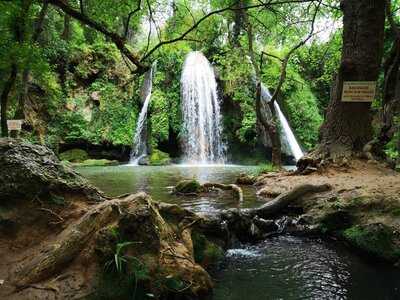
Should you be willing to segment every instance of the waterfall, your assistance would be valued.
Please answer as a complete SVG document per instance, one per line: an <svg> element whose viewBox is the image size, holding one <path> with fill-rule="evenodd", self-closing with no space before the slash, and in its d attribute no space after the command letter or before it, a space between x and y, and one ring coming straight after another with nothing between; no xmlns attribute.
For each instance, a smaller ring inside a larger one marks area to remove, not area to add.
<svg viewBox="0 0 400 300"><path fill-rule="evenodd" d="M221 139L222 132L220 106L219 100L217 94L217 85L213 69L206 57L201 52L195 51L188 54L185 60L181 78L181 95L182 99L181 103L183 118L183 125L182 138L185 163L198 163L202 164L221 163L225 163L225 146Z"/></svg>
<svg viewBox="0 0 400 300"><path fill-rule="evenodd" d="M144 99L142 108L138 119L136 125L136 129L135 134L133 140L132 150L130 156L130 164L134 165L138 165L140 159L147 156L147 120L148 108L150 103L152 90L153 79L153 75L155 67L154 63L150 70L145 73L143 85L141 92L141 98Z"/></svg>
<svg viewBox="0 0 400 300"><path fill-rule="evenodd" d="M274 101L274 106L279 118L282 129L283 133L284 131L284 136L295 159L298 160L304 155L299 144L298 143L291 128L290 127L286 118L282 112L279 105L277 101Z"/></svg>
<svg viewBox="0 0 400 300"><path fill-rule="evenodd" d="M294 134L286 118L281 110L279 105L277 101L274 101L274 106L277 113L281 125L281 129L282 133L281 136L282 146L289 149L296 160L298 160L304 155L299 144L296 139ZM266 104L270 101L272 97L267 87L265 87L261 82L261 92L262 108L264 112L271 114L269 109Z"/></svg>

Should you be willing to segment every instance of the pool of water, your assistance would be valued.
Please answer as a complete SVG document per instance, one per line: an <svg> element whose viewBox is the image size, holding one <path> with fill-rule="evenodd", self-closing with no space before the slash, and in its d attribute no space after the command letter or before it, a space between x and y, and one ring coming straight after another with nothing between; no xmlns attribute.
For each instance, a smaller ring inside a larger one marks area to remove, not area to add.
<svg viewBox="0 0 400 300"><path fill-rule="evenodd" d="M234 165L222 166L221 165L209 166L174 165L168 166L136 166L122 165L120 166L98 167L84 167L76 169L94 184L108 195L113 196L117 196L126 193L135 193L140 191L144 191L150 194L154 200L178 204L199 213L214 213L222 209L227 208L238 207L242 208L253 207L262 203L255 195L255 188L248 186L243 186L244 200L241 204L227 192L198 197L191 196L187 197L171 195L171 188L177 184L181 179L196 179L200 182L234 183L237 177L244 172L256 172L257 168L253 166L238 166Z"/></svg>
<svg viewBox="0 0 400 300"><path fill-rule="evenodd" d="M367 263L365 259L351 253L340 244L335 243L288 236L280 236L253 246L229 250L226 258L220 270L213 275L216 283L213 300L228 300L301 299L324 299L389 300L400 299L400 270L386 266Z"/></svg>
<svg viewBox="0 0 400 300"><path fill-rule="evenodd" d="M253 246L246 246L228 250L226 259L213 275L216 284L212 300L317 299L378 299L400 299L400 270L385 266L367 263L367 261L355 255L339 244L287 236L280 236ZM155 200L178 204L200 213L214 213L219 210L230 207L253 207L261 204L262 200L256 198L253 187L244 187L244 201L240 204L227 193L197 197L182 197L169 194L172 186L182 179L194 178L202 182L232 183L241 172L256 172L256 167L240 166L171 166L155 167L133 166L112 166L108 167L91 167L79 168L78 171L89 179L92 183L111 196L142 191L149 193Z"/></svg>

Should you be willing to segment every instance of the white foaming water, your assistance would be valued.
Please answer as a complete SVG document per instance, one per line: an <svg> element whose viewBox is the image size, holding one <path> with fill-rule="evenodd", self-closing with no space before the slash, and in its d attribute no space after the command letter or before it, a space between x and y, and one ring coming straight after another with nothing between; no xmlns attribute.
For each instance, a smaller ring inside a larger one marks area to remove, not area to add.
<svg viewBox="0 0 400 300"><path fill-rule="evenodd" d="M286 118L282 112L278 103L275 100L274 104L276 111L277 111L280 122L285 135L286 140L295 159L298 160L304 155L299 144L298 143L291 128L290 127Z"/></svg>
<svg viewBox="0 0 400 300"><path fill-rule="evenodd" d="M304 156L303 152L286 118L281 110L279 105L277 101L274 101L274 106L277 113L281 125L282 133L281 139L283 143L285 143L289 147L292 154L297 161ZM272 97L267 87L261 84L261 100L263 101L264 105L270 101Z"/></svg>
<svg viewBox="0 0 400 300"><path fill-rule="evenodd" d="M130 165L138 165L140 159L147 156L147 120L148 108L150 103L152 90L153 73L155 66L154 64L148 72L145 75L143 93L144 101L143 106L136 124L136 129L133 141L132 150L130 156Z"/></svg>
<svg viewBox="0 0 400 300"><path fill-rule="evenodd" d="M206 57L201 52L195 51L188 54L185 60L181 78L181 87L183 122L183 148L184 154L183 163L190 164L221 164L225 163L225 146L221 139L222 132L220 106L219 100L217 94L217 85L213 69Z"/></svg>

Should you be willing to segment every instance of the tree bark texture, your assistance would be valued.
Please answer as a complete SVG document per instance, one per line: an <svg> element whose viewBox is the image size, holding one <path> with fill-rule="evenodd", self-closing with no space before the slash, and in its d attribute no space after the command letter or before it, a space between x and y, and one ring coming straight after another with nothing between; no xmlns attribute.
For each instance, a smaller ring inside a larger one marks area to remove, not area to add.
<svg viewBox="0 0 400 300"><path fill-rule="evenodd" d="M321 128L321 138L319 150L322 157L336 158L349 156L361 152L365 144L371 140L372 134L370 103L351 103L341 102L343 86L343 81L376 81L381 64L383 49L385 14L385 1L379 0L341 0L341 8L344 14L343 21L343 43L341 64L331 92L331 98L325 121Z"/></svg>

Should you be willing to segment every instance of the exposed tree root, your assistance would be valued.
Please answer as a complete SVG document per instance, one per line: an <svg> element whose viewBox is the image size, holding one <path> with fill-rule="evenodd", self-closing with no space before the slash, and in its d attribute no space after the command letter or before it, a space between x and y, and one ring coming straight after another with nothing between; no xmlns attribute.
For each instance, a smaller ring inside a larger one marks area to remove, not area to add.
<svg viewBox="0 0 400 300"><path fill-rule="evenodd" d="M69 262L76 257L79 252L83 249L89 239L100 229L116 220L121 214L123 210L130 206L135 205L137 201L149 198L145 193L139 193L125 198L105 201L91 208L81 219L67 227L64 231L59 234L58 238L39 255L32 260L18 272L15 282L16 287L22 288L45 279L56 273Z"/></svg>

